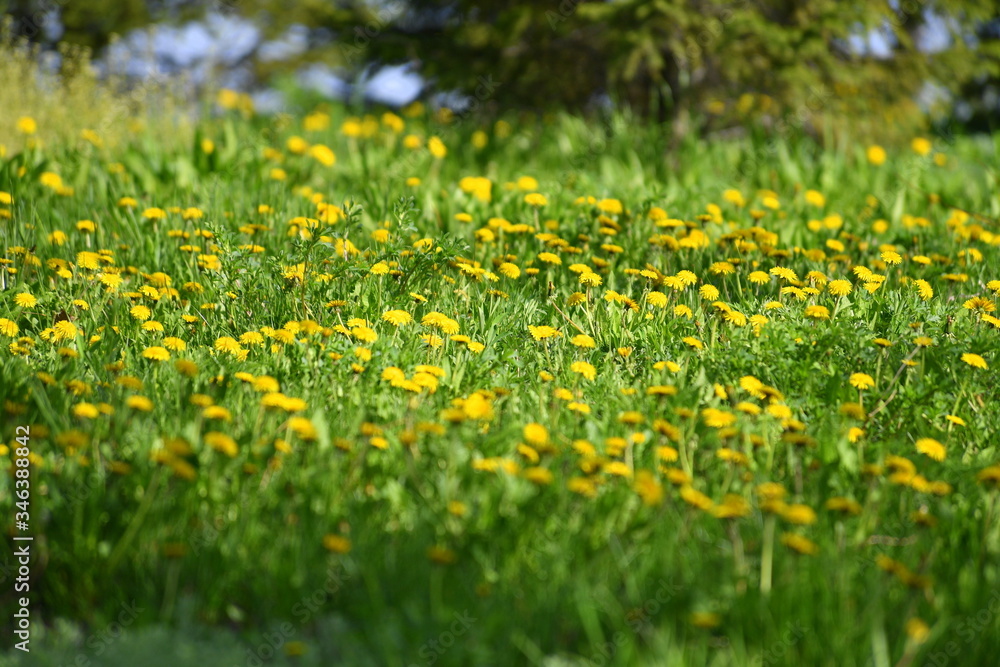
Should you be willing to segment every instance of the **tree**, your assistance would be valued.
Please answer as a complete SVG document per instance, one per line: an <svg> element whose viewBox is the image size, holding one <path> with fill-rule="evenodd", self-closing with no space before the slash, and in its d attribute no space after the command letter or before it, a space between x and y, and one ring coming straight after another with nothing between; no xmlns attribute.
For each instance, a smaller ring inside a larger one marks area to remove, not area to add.
<svg viewBox="0 0 1000 667"><path fill-rule="evenodd" d="M350 62L383 63L413 61L441 87L470 92L486 76L501 83L502 107L583 109L604 95L635 110L688 130L695 114L711 128L741 123L749 116L796 118L820 130L849 119L854 126L874 132L895 126L908 131L923 118L914 99L929 82L956 94L976 77L997 76L998 41L967 39L998 13L992 0L901 0L897 2L862 0L620 0L616 2L563 0L557 4L500 0L412 0L379 12L365 3L301 2L287 19L330 29L339 39L339 55L350 54ZM947 47L933 54L920 48L918 36L933 15L948 34ZM262 11L277 31L285 23L286 7L280 0L247 0L242 11ZM849 44L870 31L880 31L889 54L857 52ZM323 57L336 64L337 48Z"/></svg>
<svg viewBox="0 0 1000 667"><path fill-rule="evenodd" d="M342 69L348 78L371 66L413 61L438 89L456 89L474 96L487 80L497 92L479 107L583 110L608 98L656 120L673 123L677 133L741 125L753 116L771 124L792 123L821 132L847 127L860 134L910 133L926 119L915 100L931 84L956 96L975 93L1000 79L1000 40L986 28L999 19L995 0L553 0L545 3L516 0L264 0L68 2L64 0L8 0L7 9L26 27L42 6L59 5L68 40L101 47L110 35L154 17L180 18L206 11L238 12L257 21L274 38L296 23L313 29L309 52L284 62L257 62L262 79L313 58ZM940 50L921 49L921 37L932 22L946 38ZM856 48L857 40L871 34L879 34L884 53Z"/></svg>

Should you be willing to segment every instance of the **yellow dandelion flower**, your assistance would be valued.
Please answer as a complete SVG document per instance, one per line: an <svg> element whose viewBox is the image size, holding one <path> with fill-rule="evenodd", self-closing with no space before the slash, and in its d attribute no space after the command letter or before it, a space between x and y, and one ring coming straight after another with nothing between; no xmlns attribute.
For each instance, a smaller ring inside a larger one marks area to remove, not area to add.
<svg viewBox="0 0 1000 667"><path fill-rule="evenodd" d="M680 492L682 500L692 506L707 511L713 509L714 503L708 496L689 485L690 484L686 484L681 487Z"/></svg>
<svg viewBox="0 0 1000 667"><path fill-rule="evenodd" d="M571 364L570 369L572 372L577 373L589 380L593 381L596 376L596 370L594 366L584 361L576 361Z"/></svg>
<svg viewBox="0 0 1000 667"><path fill-rule="evenodd" d="M238 452L238 447L236 441L228 435L215 431L211 431L204 435L204 442L210 447L230 457L235 457Z"/></svg>
<svg viewBox="0 0 1000 667"><path fill-rule="evenodd" d="M447 154L447 149L444 143L437 136L433 136L428 140L427 145L428 151L437 159L443 159Z"/></svg>
<svg viewBox="0 0 1000 667"><path fill-rule="evenodd" d="M946 456L946 448L938 441L932 438L921 438L916 441L915 446L917 452L923 454L936 461L943 461Z"/></svg>
<svg viewBox="0 0 1000 667"><path fill-rule="evenodd" d="M98 408L94 405L86 402L82 402L75 405L72 410L74 416L85 419L95 419L100 414Z"/></svg>
<svg viewBox="0 0 1000 667"><path fill-rule="evenodd" d="M550 326L545 325L541 326L528 325L528 329L533 339L539 341L545 339L561 336L562 334L556 329Z"/></svg>
<svg viewBox="0 0 1000 667"><path fill-rule="evenodd" d="M881 259L887 264L892 265L901 264L902 258L897 252L893 251L882 251L881 254Z"/></svg>
<svg viewBox="0 0 1000 667"><path fill-rule="evenodd" d="M872 145L867 148L866 153L867 160L874 166L880 166L886 161L887 155L885 149L878 145Z"/></svg>
<svg viewBox="0 0 1000 667"><path fill-rule="evenodd" d="M14 301L17 306L24 308L32 308L38 304L38 299L26 291L18 294L14 297Z"/></svg>
<svg viewBox="0 0 1000 667"><path fill-rule="evenodd" d="M824 306L815 304L806 307L804 311L804 315L809 318L817 321L830 319L830 310Z"/></svg>
<svg viewBox="0 0 1000 667"><path fill-rule="evenodd" d="M849 379L850 384L854 387L860 390L868 389L875 386L875 380L869 375L864 373L853 373Z"/></svg>
<svg viewBox="0 0 1000 667"><path fill-rule="evenodd" d="M411 323L413 320L412 315L406 311L402 310L390 310L383 313L382 318L385 321L397 327Z"/></svg>
<svg viewBox="0 0 1000 667"><path fill-rule="evenodd" d="M325 534L322 540L324 548L333 553L340 554L346 554L350 552L352 544L350 539L340 535L332 534Z"/></svg>
<svg viewBox="0 0 1000 667"><path fill-rule="evenodd" d="M149 398L142 396L129 396L125 402L128 407L141 412L149 412L153 410L154 406L153 402Z"/></svg>
<svg viewBox="0 0 1000 667"><path fill-rule="evenodd" d="M691 336L682 338L682 342L695 349L700 350L704 349L704 343L698 339Z"/></svg>
<svg viewBox="0 0 1000 667"><path fill-rule="evenodd" d="M988 370L988 365L985 359L980 355L973 353L963 353L961 356L961 360L973 368L977 368L985 370Z"/></svg>
<svg viewBox="0 0 1000 667"><path fill-rule="evenodd" d="M804 555L816 555L819 551L819 547L814 542L803 536L795 533L783 533L781 537L781 543L798 553Z"/></svg>
<svg viewBox="0 0 1000 667"><path fill-rule="evenodd" d="M792 504L784 507L781 512L781 515L785 520L798 525L809 525L816 522L816 512L811 507L801 504Z"/></svg>
<svg viewBox="0 0 1000 667"><path fill-rule="evenodd" d="M145 349L142 354L143 357L154 361L166 361L170 359L170 352L165 347L157 346L152 346Z"/></svg>
<svg viewBox="0 0 1000 667"><path fill-rule="evenodd" d="M838 279L830 282L827 286L828 291L834 296L839 297L848 295L852 290L852 285L850 281L843 279Z"/></svg>
<svg viewBox="0 0 1000 667"><path fill-rule="evenodd" d="M530 444L534 446L546 446L549 442L549 432L543 425L536 423L530 423L524 426L523 433L524 439Z"/></svg>
<svg viewBox="0 0 1000 667"><path fill-rule="evenodd" d="M537 485L542 486L549 485L553 480L553 474L549 469L542 467L528 467L521 473L527 480Z"/></svg>

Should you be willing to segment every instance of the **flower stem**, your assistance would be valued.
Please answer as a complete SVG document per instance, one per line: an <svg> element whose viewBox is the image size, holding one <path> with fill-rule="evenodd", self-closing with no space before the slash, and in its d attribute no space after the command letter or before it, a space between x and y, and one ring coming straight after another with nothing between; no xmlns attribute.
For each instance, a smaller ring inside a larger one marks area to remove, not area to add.
<svg viewBox="0 0 1000 667"><path fill-rule="evenodd" d="M766 595L770 593L772 582L773 550L774 543L775 519L773 514L769 514L765 519L764 526L762 559L761 560L761 570L760 591Z"/></svg>

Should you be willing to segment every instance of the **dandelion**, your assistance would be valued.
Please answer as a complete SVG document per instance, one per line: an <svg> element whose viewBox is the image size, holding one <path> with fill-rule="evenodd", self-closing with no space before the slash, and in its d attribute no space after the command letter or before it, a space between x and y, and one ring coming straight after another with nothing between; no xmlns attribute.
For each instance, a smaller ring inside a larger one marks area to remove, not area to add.
<svg viewBox="0 0 1000 667"><path fill-rule="evenodd" d="M799 504L794 504L784 507L781 513L782 518L791 523L802 525L809 525L816 522L816 512L810 506Z"/></svg>
<svg viewBox="0 0 1000 667"><path fill-rule="evenodd" d="M664 493L662 486L656 479L652 473L647 470L641 470L636 473L633 489L640 497L645 505L650 506L654 506L658 505L663 501Z"/></svg>
<svg viewBox="0 0 1000 667"><path fill-rule="evenodd" d="M875 386L875 380L869 375L864 373L855 373L850 376L849 382L852 386L860 390L865 390Z"/></svg>
<svg viewBox="0 0 1000 667"><path fill-rule="evenodd" d="M830 282L827 286L828 291L835 297L842 297L848 295L852 290L852 285L850 281L843 279L838 279Z"/></svg>
<svg viewBox="0 0 1000 667"><path fill-rule="evenodd" d="M289 418L288 423L289 430L296 434L299 438L305 441L312 441L318 439L318 434L315 427L309 419L299 416Z"/></svg>
<svg viewBox="0 0 1000 667"><path fill-rule="evenodd" d="M198 365L192 361L183 359L179 359L175 363L176 370L183 375L189 377L195 377L198 372Z"/></svg>
<svg viewBox="0 0 1000 667"><path fill-rule="evenodd" d="M915 446L917 452L923 454L936 461L944 461L946 454L946 449L940 442L932 438L925 437L917 440Z"/></svg>
<svg viewBox="0 0 1000 667"><path fill-rule="evenodd" d="M126 399L126 405L130 408L142 412L151 412L155 406L149 398L142 396L132 396Z"/></svg>
<svg viewBox="0 0 1000 667"><path fill-rule="evenodd" d="M596 374L596 370L594 366L584 361L576 361L571 364L570 369L573 372L581 375L588 380L594 381Z"/></svg>
<svg viewBox="0 0 1000 667"><path fill-rule="evenodd" d="M350 552L352 547L352 543L350 539L340 535L332 534L325 534L322 540L323 547L332 553L341 554L346 554Z"/></svg>
<svg viewBox="0 0 1000 667"><path fill-rule="evenodd" d="M549 441L549 432L543 425L536 423L528 423L523 430L523 438L530 444L537 447L547 445Z"/></svg>
<svg viewBox="0 0 1000 667"><path fill-rule="evenodd" d="M100 413L97 407L90 403L82 402L77 404L71 409L74 416L84 419L94 419L98 417Z"/></svg>
<svg viewBox="0 0 1000 667"><path fill-rule="evenodd" d="M601 471L609 476L625 478L631 478L633 473L630 467L625 463L621 461L611 461L606 463L601 467ZM610 454L616 456L621 454L619 453L612 453L609 451Z"/></svg>
<svg viewBox="0 0 1000 667"><path fill-rule="evenodd" d="M872 145L867 148L866 153L867 160L874 166L881 166L886 160L887 155L885 149L878 145Z"/></svg>
<svg viewBox="0 0 1000 667"><path fill-rule="evenodd" d="M558 330L550 326L545 325L541 326L535 326L529 325L528 329L533 339L539 341L550 338L557 337L562 335Z"/></svg>
<svg viewBox="0 0 1000 667"><path fill-rule="evenodd" d="M62 320L54 325L52 337L54 341L69 340L82 335L82 331L73 323L67 320Z"/></svg>
<svg viewBox="0 0 1000 667"><path fill-rule="evenodd" d="M707 511L712 509L714 503L708 496L689 485L690 484L686 484L680 488L680 495L683 501L696 508Z"/></svg>
<svg viewBox="0 0 1000 667"><path fill-rule="evenodd" d="M160 362L170 360L170 352L165 347L157 346L152 346L145 349L142 354L144 358Z"/></svg>
<svg viewBox="0 0 1000 667"><path fill-rule="evenodd" d="M515 264L508 262L503 262L498 269L501 274L510 279L517 279L520 275L521 271Z"/></svg>
<svg viewBox="0 0 1000 667"><path fill-rule="evenodd" d="M963 353L960 359L971 367L986 370L988 369L988 365L985 359L980 355L973 353Z"/></svg>
<svg viewBox="0 0 1000 667"><path fill-rule="evenodd" d="M704 343L698 339L694 337L689 336L683 338L682 342L695 349L700 350L704 349Z"/></svg>
<svg viewBox="0 0 1000 667"><path fill-rule="evenodd" d="M929 282L923 279L919 279L913 282L917 287L920 298L925 301L930 300L934 295L934 291Z"/></svg>
<svg viewBox="0 0 1000 667"><path fill-rule="evenodd" d="M474 420L487 421L491 420L494 415L493 405L491 400L479 392L475 392L462 402L462 410L466 418Z"/></svg>
<svg viewBox="0 0 1000 667"><path fill-rule="evenodd" d="M327 167L333 166L336 161L336 156L330 148L321 144L316 144L309 148L309 155L318 162Z"/></svg>
<svg viewBox="0 0 1000 667"><path fill-rule="evenodd" d="M930 153L932 149L932 145L931 141L923 137L916 137L911 142L911 149L917 154L924 157Z"/></svg>
<svg viewBox="0 0 1000 667"><path fill-rule="evenodd" d="M230 457L235 457L238 452L238 447L236 441L231 437L218 431L212 431L205 434L203 439L206 445Z"/></svg>
<svg viewBox="0 0 1000 667"><path fill-rule="evenodd" d="M668 299L665 293L657 291L651 291L645 297L648 304L661 309L667 305Z"/></svg>
<svg viewBox="0 0 1000 667"><path fill-rule="evenodd" d="M443 159L447 154L447 148L440 138L433 136L428 141L427 146L428 150L435 159Z"/></svg>
<svg viewBox="0 0 1000 667"><path fill-rule="evenodd" d="M804 196L807 203L818 208L822 208L826 205L826 200L822 193L811 189L806 191Z"/></svg>
<svg viewBox="0 0 1000 667"><path fill-rule="evenodd" d="M597 201L596 206L603 213L610 215L620 215L624 209L621 201L617 199L604 199Z"/></svg>
<svg viewBox="0 0 1000 667"><path fill-rule="evenodd" d="M542 467L531 467L525 469L522 474L528 481L540 486L550 485L554 477L552 472L546 468Z"/></svg>
<svg viewBox="0 0 1000 667"><path fill-rule="evenodd" d="M860 514L862 510L861 504L854 500L842 497L831 497L825 504L826 509L830 511L839 512L856 516Z"/></svg>
<svg viewBox="0 0 1000 667"><path fill-rule="evenodd" d="M797 274L792 270L785 267L775 267L770 270L771 274L779 277L789 282L798 282Z"/></svg>
<svg viewBox="0 0 1000 667"><path fill-rule="evenodd" d="M819 551L819 547L814 542L803 536L795 533L783 533L781 536L781 543L796 552L802 555L816 555Z"/></svg>
<svg viewBox="0 0 1000 667"><path fill-rule="evenodd" d="M214 405L203 408L202 417L209 420L214 419L225 421L231 421L232 416L230 411L222 406Z"/></svg>
<svg viewBox="0 0 1000 667"><path fill-rule="evenodd" d="M983 297L975 297L965 301L963 304L964 309L981 313L990 313L995 312L996 306L991 300Z"/></svg>
<svg viewBox="0 0 1000 667"><path fill-rule="evenodd" d="M727 411L714 408L707 408L702 411L702 417L705 424L710 427L720 429L732 426L736 423L737 419L736 415Z"/></svg>
<svg viewBox="0 0 1000 667"><path fill-rule="evenodd" d="M985 485L990 485L996 488L1000 488L1000 465L992 465L980 471L976 476L978 482Z"/></svg>
<svg viewBox="0 0 1000 667"><path fill-rule="evenodd" d="M830 319L830 310L824 306L815 304L806 307L804 313L806 317L817 321Z"/></svg>
<svg viewBox="0 0 1000 667"><path fill-rule="evenodd" d="M162 342L163 346L170 350L177 351L183 351L188 347L185 341L176 337L165 337Z"/></svg>
<svg viewBox="0 0 1000 667"><path fill-rule="evenodd" d="M14 298L14 303L21 308L33 308L38 304L38 300L32 295L26 292L18 293Z"/></svg>
<svg viewBox="0 0 1000 667"><path fill-rule="evenodd" d="M421 323L424 326L437 328L447 335L457 334L460 328L458 322L439 312L433 311L428 313L422 318Z"/></svg>
<svg viewBox="0 0 1000 667"><path fill-rule="evenodd" d="M401 310L389 310L382 314L382 319L394 326L399 327L411 323L413 320L412 316L407 311Z"/></svg>
<svg viewBox="0 0 1000 667"><path fill-rule="evenodd" d="M214 348L219 351L235 355L237 354L243 349L238 341L231 337L225 336L217 338L214 344Z"/></svg>

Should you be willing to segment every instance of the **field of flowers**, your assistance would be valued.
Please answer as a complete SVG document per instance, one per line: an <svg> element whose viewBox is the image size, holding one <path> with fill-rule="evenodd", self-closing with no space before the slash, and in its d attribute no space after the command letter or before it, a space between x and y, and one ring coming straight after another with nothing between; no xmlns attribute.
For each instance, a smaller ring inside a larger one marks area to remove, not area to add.
<svg viewBox="0 0 1000 667"><path fill-rule="evenodd" d="M797 135L671 143L623 114L606 120L512 117L488 125L422 107L353 117L341 106L299 115L255 117L242 96L224 90L199 121L156 133L134 120L69 138L47 138L45 120L19 116L0 148L0 391L3 406L1 491L4 624L16 605L11 576L17 469L31 470L32 606L38 653L0 658L13 664L441 665L989 665L1000 646L1000 416L998 402L1000 241L996 138L914 139L911 146L827 145Z"/></svg>

